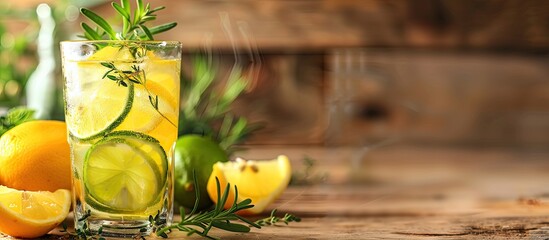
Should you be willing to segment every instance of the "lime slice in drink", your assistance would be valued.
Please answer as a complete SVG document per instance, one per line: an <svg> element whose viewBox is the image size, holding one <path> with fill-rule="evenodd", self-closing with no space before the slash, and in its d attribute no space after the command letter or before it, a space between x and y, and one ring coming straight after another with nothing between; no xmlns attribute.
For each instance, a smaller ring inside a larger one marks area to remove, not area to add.
<svg viewBox="0 0 549 240"><path fill-rule="evenodd" d="M102 79L98 79L97 81L82 85L78 97L71 98L71 102L66 108L66 120L68 129L71 135L83 141L87 141L106 134L122 123L130 111L134 98L134 87L131 83L127 87L119 86L113 81Z"/></svg>
<svg viewBox="0 0 549 240"><path fill-rule="evenodd" d="M105 142L112 138L122 138L130 145L135 149L138 149L154 162L161 173L161 179L162 185L166 180L168 168L168 162L166 154L159 141L151 136L139 132L131 131L117 131L109 134L105 137Z"/></svg>
<svg viewBox="0 0 549 240"><path fill-rule="evenodd" d="M124 131L110 133L103 139L92 146L87 152L83 168L83 181L87 192L94 201L87 201L91 206L101 209L107 209L113 212L124 212L143 213L149 207L155 204L161 194L167 178L167 158L158 141L151 137L137 132Z"/></svg>

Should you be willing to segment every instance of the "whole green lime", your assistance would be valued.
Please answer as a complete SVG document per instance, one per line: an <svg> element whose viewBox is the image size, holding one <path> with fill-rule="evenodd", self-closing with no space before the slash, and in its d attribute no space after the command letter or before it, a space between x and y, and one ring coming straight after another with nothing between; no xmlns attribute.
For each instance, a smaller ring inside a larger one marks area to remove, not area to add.
<svg viewBox="0 0 549 240"><path fill-rule="evenodd" d="M211 173L213 164L217 162L227 162L228 158L225 151L215 142L211 139L207 137L196 135L186 135L179 138L176 143L175 152L175 181L174 185L175 189L175 199L181 206L192 209L196 199L195 188L198 183L200 199L198 203L198 210L208 208L213 204L207 192L206 186ZM193 182L193 170L196 175L197 182Z"/></svg>

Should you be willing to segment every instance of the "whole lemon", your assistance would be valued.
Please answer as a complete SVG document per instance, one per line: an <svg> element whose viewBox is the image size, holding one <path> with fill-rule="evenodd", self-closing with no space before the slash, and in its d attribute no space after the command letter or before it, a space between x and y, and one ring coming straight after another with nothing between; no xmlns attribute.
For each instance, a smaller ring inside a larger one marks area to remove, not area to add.
<svg viewBox="0 0 549 240"><path fill-rule="evenodd" d="M67 141L66 123L59 121L41 120L24 123L13 128L0 137L0 184L14 189L32 191L49 191L53 192L59 189L71 189L71 166L69 145Z"/></svg>
<svg viewBox="0 0 549 240"><path fill-rule="evenodd" d="M227 162L228 158L225 151L214 141L207 137L195 135L185 135L177 140L175 150L175 200L181 205L192 210L196 199L195 188L198 184L199 190L200 200L198 204L198 211L210 207L213 203L210 199L206 187L212 170L212 166L218 162ZM197 184L193 180L193 173L196 174Z"/></svg>

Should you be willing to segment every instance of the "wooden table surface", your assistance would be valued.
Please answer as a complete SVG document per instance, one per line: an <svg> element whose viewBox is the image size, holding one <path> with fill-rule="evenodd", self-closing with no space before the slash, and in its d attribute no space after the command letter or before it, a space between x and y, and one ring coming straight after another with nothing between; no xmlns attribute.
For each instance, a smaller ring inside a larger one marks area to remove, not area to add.
<svg viewBox="0 0 549 240"><path fill-rule="evenodd" d="M240 155L252 158L268 158L284 153L291 157L294 171L304 173L302 160L305 155L317 161L310 174L316 179L311 182L291 185L270 208L277 208L280 213L289 212L302 218L302 222L267 227L244 234L229 233L213 230L212 234L226 240L247 239L301 239L305 240L320 239L404 239L549 239L549 152L502 149L474 149L399 147L395 146L377 149L336 148L255 148ZM183 233L175 232L170 235L170 239L202 239L196 236L187 238ZM327 173L325 182L319 179ZM49 238L60 238L52 234Z"/></svg>
<svg viewBox="0 0 549 240"><path fill-rule="evenodd" d="M250 158L266 158L282 153L288 154L296 171L303 172L302 158L307 155L318 162L311 175L321 176L328 173L327 183L318 182L306 185L291 185L271 207L279 209L279 213L288 212L302 217L303 221L299 223L292 223L288 226L268 227L245 234L214 232L223 239L324 239L328 240L339 239L549 239L549 152L502 149L467 149L394 146L376 149L340 148L336 149L316 148L272 148L251 150L243 155Z"/></svg>

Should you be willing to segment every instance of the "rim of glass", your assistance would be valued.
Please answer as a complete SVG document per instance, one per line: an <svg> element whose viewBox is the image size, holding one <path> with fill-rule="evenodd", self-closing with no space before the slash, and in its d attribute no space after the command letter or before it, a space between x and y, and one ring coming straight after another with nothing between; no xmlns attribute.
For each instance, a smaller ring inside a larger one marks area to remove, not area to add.
<svg viewBox="0 0 549 240"><path fill-rule="evenodd" d="M62 44L80 44L107 43L119 43L123 42L132 43L137 43L149 45L167 44L168 45L181 45L181 42L177 41L169 40L171 41L159 40L145 40L147 41L139 40L66 40L59 42Z"/></svg>

